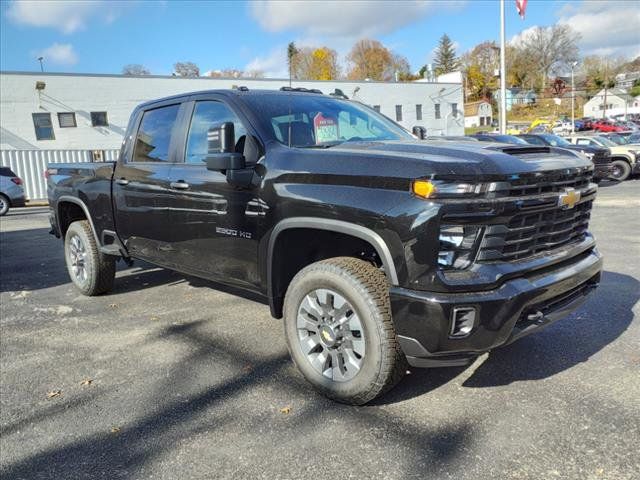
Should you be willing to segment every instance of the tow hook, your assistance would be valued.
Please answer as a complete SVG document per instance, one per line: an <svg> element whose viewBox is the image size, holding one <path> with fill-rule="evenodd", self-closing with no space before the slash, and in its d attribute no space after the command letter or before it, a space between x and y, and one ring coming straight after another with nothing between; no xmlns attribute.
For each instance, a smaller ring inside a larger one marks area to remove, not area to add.
<svg viewBox="0 0 640 480"><path fill-rule="evenodd" d="M528 321L533 322L540 324L543 323L544 319L544 315L541 311L537 311L537 312L528 315L527 318Z"/></svg>

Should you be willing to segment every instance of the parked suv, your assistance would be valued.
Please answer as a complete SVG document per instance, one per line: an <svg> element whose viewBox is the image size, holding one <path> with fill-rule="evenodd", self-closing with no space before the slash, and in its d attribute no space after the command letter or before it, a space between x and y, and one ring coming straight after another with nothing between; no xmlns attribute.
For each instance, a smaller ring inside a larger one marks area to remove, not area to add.
<svg viewBox="0 0 640 480"><path fill-rule="evenodd" d="M574 135L567 138L572 144L580 146L591 146L604 147L610 149L612 162L611 173L611 178L620 181L626 180L633 175L640 173L640 148L632 145L619 145L603 136Z"/></svg>
<svg viewBox="0 0 640 480"><path fill-rule="evenodd" d="M520 145L420 141L378 112L359 103L307 91L252 91L244 88L179 95L143 104L133 111L118 162L54 164L48 166L48 191L52 232L64 240L65 259L72 282L87 296L105 293L113 286L116 260L142 259L172 269L233 286L269 304L273 317L284 319L284 336L294 361L310 384L332 399L363 405L392 387L405 374L408 364L414 367L462 366L471 363L478 355L539 330L573 311L598 284L603 263L587 224L598 187L592 183L593 164L567 150ZM243 328L260 339L248 318Z"/></svg>
<svg viewBox="0 0 640 480"><path fill-rule="evenodd" d="M6 215L10 208L17 207L23 207L25 204L25 194L22 186L23 182L21 178L16 175L9 167L0 167L0 216Z"/></svg>

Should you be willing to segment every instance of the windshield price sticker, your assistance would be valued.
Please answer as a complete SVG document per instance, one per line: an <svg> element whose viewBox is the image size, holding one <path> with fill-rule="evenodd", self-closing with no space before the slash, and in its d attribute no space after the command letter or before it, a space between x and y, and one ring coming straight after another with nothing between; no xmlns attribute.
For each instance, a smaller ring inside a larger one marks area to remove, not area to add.
<svg viewBox="0 0 640 480"><path fill-rule="evenodd" d="M320 143L339 141L337 120L332 117L325 117L319 112L313 119L315 134L316 144L322 144Z"/></svg>

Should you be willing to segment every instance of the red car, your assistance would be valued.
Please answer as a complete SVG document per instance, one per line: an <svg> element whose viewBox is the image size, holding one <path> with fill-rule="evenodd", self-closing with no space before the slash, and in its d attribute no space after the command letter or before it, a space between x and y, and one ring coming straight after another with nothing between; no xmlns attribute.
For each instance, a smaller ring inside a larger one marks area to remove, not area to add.
<svg viewBox="0 0 640 480"><path fill-rule="evenodd" d="M592 123L592 128L597 131L604 132L620 132L624 130L623 128L610 121L606 120L597 120Z"/></svg>

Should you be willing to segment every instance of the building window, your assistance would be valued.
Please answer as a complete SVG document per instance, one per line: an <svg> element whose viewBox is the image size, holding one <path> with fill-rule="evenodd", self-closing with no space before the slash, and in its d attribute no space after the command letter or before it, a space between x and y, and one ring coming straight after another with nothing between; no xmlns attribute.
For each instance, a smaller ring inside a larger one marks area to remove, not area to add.
<svg viewBox="0 0 640 480"><path fill-rule="evenodd" d="M77 127L76 121L76 117L74 112L60 112L56 115L58 115L58 119L60 128Z"/></svg>
<svg viewBox="0 0 640 480"><path fill-rule="evenodd" d="M92 126L97 127L107 127L108 125L107 112L90 112L92 124Z"/></svg>
<svg viewBox="0 0 640 480"><path fill-rule="evenodd" d="M457 103L453 103L451 104L452 108L452 112L451 112L453 117L456 118L457 118L458 112L457 107Z"/></svg>
<svg viewBox="0 0 640 480"><path fill-rule="evenodd" d="M422 120L422 106L421 104L417 104L416 107L416 120Z"/></svg>
<svg viewBox="0 0 640 480"><path fill-rule="evenodd" d="M381 109L380 105L374 105L373 107L375 111L379 113L380 111L380 107Z"/></svg>
<svg viewBox="0 0 640 480"><path fill-rule="evenodd" d="M50 113L34 113L32 114L35 131L36 139L39 140L55 140L52 122Z"/></svg>
<svg viewBox="0 0 640 480"><path fill-rule="evenodd" d="M402 105L397 105L395 106L396 114L396 121L402 121Z"/></svg>
<svg viewBox="0 0 640 480"><path fill-rule="evenodd" d="M479 117L480 122L480 126L484 126L485 124L485 117L481 117L483 116Z"/></svg>
<svg viewBox="0 0 640 480"><path fill-rule="evenodd" d="M438 102L436 105L435 103L435 119L439 119L441 118L440 105Z"/></svg>

